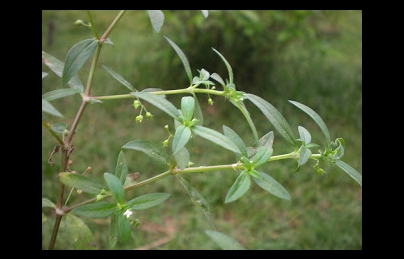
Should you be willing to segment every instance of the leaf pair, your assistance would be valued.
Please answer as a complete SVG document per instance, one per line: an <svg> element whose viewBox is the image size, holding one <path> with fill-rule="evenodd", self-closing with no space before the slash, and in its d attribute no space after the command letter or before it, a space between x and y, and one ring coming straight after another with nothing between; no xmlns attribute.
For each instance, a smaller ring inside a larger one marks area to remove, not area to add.
<svg viewBox="0 0 404 259"><path fill-rule="evenodd" d="M251 177L262 188L272 194L280 198L290 200L290 197L288 193L275 179L264 173L256 171L256 168L266 163L272 155L273 151L272 145L273 143L273 132L270 132L265 135L258 141L254 147L247 148L245 144L239 136L230 127L223 126L223 130L226 136L239 147L239 152L235 152L236 156L244 166L245 168L239 175L231 187L225 198L225 203L232 202L242 197L249 190L251 183Z"/></svg>

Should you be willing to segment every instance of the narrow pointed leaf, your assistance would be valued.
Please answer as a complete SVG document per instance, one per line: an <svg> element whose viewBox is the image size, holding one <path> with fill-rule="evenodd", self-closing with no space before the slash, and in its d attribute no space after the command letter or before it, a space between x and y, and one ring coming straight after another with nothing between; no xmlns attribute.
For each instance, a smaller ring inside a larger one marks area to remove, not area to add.
<svg viewBox="0 0 404 259"><path fill-rule="evenodd" d="M181 111L185 121L191 121L194 111L195 105L195 101L193 97L189 96L184 96L186 97L182 97L181 102Z"/></svg>
<svg viewBox="0 0 404 259"><path fill-rule="evenodd" d="M118 241L119 237L118 217L120 215L116 214L112 214L110 218L109 231L109 244L111 248L115 247Z"/></svg>
<svg viewBox="0 0 404 259"><path fill-rule="evenodd" d="M231 67L227 60L226 60L222 54L212 47L213 51L215 51L221 58L225 64L228 70L229 74L229 83L232 84L233 82L233 72Z"/></svg>
<svg viewBox="0 0 404 259"><path fill-rule="evenodd" d="M129 89L131 91L135 91L135 88L127 81L120 75L111 69L105 66L102 66L107 72L119 82Z"/></svg>
<svg viewBox="0 0 404 259"><path fill-rule="evenodd" d="M344 171L352 178L361 186L362 186L362 175L352 167L346 163L341 160L337 159L339 160L335 160L335 164L339 167Z"/></svg>
<svg viewBox="0 0 404 259"><path fill-rule="evenodd" d="M51 91L42 95L42 98L48 101L52 101L61 98L74 95L74 94L82 92L80 89L70 88L65 88L63 89L59 89Z"/></svg>
<svg viewBox="0 0 404 259"><path fill-rule="evenodd" d="M254 157L253 158L252 164L254 168L266 163L272 155L273 151L273 148L271 147L267 148L262 146L263 147L259 147Z"/></svg>
<svg viewBox="0 0 404 259"><path fill-rule="evenodd" d="M311 141L311 135L308 130L301 126L298 126L298 130L300 138L304 143L305 144L309 144Z"/></svg>
<svg viewBox="0 0 404 259"><path fill-rule="evenodd" d="M118 214L117 218L118 218L119 237L119 240L123 243L125 243L129 241L131 234L131 227L130 220L127 218L122 214Z"/></svg>
<svg viewBox="0 0 404 259"><path fill-rule="evenodd" d="M175 154L181 150L188 142L191 136L191 132L190 128L183 125L181 125L177 127L175 132L172 144L172 148L173 154Z"/></svg>
<svg viewBox="0 0 404 259"><path fill-rule="evenodd" d="M46 198L42 198L42 207L47 207L56 208L56 205L48 199Z"/></svg>
<svg viewBox="0 0 404 259"><path fill-rule="evenodd" d="M109 203L101 201L101 202L83 205L72 210L72 213L76 214L76 215L88 218L104 218L108 217L113 214L116 210L117 208L116 204L112 203Z"/></svg>
<svg viewBox="0 0 404 259"><path fill-rule="evenodd" d="M150 20L153 27L156 32L159 32L164 22L164 13L160 10L147 10L149 17Z"/></svg>
<svg viewBox="0 0 404 259"><path fill-rule="evenodd" d="M126 180L126 177L128 173L128 167L126 159L124 153L121 151L120 151L117 162L115 172L115 176L119 178L122 184L124 184Z"/></svg>
<svg viewBox="0 0 404 259"><path fill-rule="evenodd" d="M64 64L63 62L49 54L43 51L42 52L42 62L50 68L55 74L61 78L62 76ZM78 89L84 92L84 88L82 83L77 75L75 75L68 81L68 85L73 88Z"/></svg>
<svg viewBox="0 0 404 259"><path fill-rule="evenodd" d="M207 218L210 225L213 229L216 229L214 221L211 212L210 207L206 200L203 197L195 188L191 186L191 184L187 181L179 174L176 175L180 183L185 190L186 190L190 197L192 202L200 208L204 214L206 218Z"/></svg>
<svg viewBox="0 0 404 259"><path fill-rule="evenodd" d="M104 178L107 184L115 199L118 203L122 204L124 203L125 195L124 189L122 184L119 178L118 178L114 175L106 172L105 174L104 172Z"/></svg>
<svg viewBox="0 0 404 259"><path fill-rule="evenodd" d="M183 148L179 150L180 151L175 154L174 153L175 159L177 163L178 168L181 170L185 169L189 164L190 160L189 152L188 151L184 146Z"/></svg>
<svg viewBox="0 0 404 259"><path fill-rule="evenodd" d="M304 146L303 145L300 149L299 160L299 166L301 166L305 164L308 160L310 157L312 153L310 149L309 149Z"/></svg>
<svg viewBox="0 0 404 259"><path fill-rule="evenodd" d="M140 151L153 158L165 164L170 165L169 156L167 152L163 147L162 143L153 141L145 140L135 140L127 143L121 148L125 149L129 149L136 150Z"/></svg>
<svg viewBox="0 0 404 259"><path fill-rule="evenodd" d="M100 193L102 189L106 189L106 187L97 181L82 175L70 173L68 172L63 172L59 174L59 180L66 185L78 189L82 190L82 191L87 193L96 194Z"/></svg>
<svg viewBox="0 0 404 259"><path fill-rule="evenodd" d="M292 130L286 120L280 112L271 104L262 98L253 94L245 94L244 96L248 99L261 110L261 111L271 123L278 131L289 143L295 147L297 146L296 138L295 138Z"/></svg>
<svg viewBox="0 0 404 259"><path fill-rule="evenodd" d="M239 175L227 194L225 199L225 203L229 203L234 201L238 199L244 195L249 189L251 184L251 180L250 177L246 171L242 171Z"/></svg>
<svg viewBox="0 0 404 259"><path fill-rule="evenodd" d="M195 124L198 125L203 125L204 117L203 119L203 114L198 100L195 94L194 95L195 105L194 114L195 118L199 121Z"/></svg>
<svg viewBox="0 0 404 259"><path fill-rule="evenodd" d="M87 39L77 43L68 51L62 74L61 85L64 86L71 78L75 76L85 63L92 55L96 49L98 45L98 40L94 39Z"/></svg>
<svg viewBox="0 0 404 259"><path fill-rule="evenodd" d="M177 120L180 120L180 113L176 107L169 101L167 99L163 98L160 96L146 92L132 92L130 93L148 102L161 110L173 118Z"/></svg>
<svg viewBox="0 0 404 259"><path fill-rule="evenodd" d="M42 111L55 116L59 117L63 117L63 115L48 101L44 99L42 99Z"/></svg>
<svg viewBox="0 0 404 259"><path fill-rule="evenodd" d="M184 66L185 70L190 82L191 85L192 83L192 74L190 66L188 60L182 50L171 40L168 37L164 36L164 37L174 49L175 50L177 54L180 58Z"/></svg>
<svg viewBox="0 0 404 259"><path fill-rule="evenodd" d="M326 138L328 144L329 142L330 144L331 140L330 135L328 129L326 125L320 116L313 110L309 107L305 105L295 101L289 100L289 102L293 104L309 115L318 125L322 131Z"/></svg>
<svg viewBox="0 0 404 259"><path fill-rule="evenodd" d="M239 149L229 138L222 134L212 129L203 126L197 125L196 124L193 128L193 132L197 135L210 141L229 150L237 153L241 153Z"/></svg>
<svg viewBox="0 0 404 259"><path fill-rule="evenodd" d="M262 177L262 179L256 178L254 177L253 179L257 185L258 185L263 189L272 194L282 199L290 200L290 195L282 185L266 173L259 172L259 173Z"/></svg>
<svg viewBox="0 0 404 259"><path fill-rule="evenodd" d="M67 238L68 241L74 250L92 250L96 249L94 242L94 237L89 227L85 224L83 220L75 216L76 215L67 214L65 218L65 222Z"/></svg>
<svg viewBox="0 0 404 259"><path fill-rule="evenodd" d="M235 131L230 128L226 126L223 126L223 131L225 136L229 138L238 148L241 151L237 153L244 156L247 156L247 148L244 142L243 141Z"/></svg>
<svg viewBox="0 0 404 259"><path fill-rule="evenodd" d="M246 119L253 133L255 141L259 140L258 139L258 134L254 123L250 116L250 114L245 106L246 105L242 102L236 102L230 99L230 103L231 103L239 109L242 113Z"/></svg>
<svg viewBox="0 0 404 259"><path fill-rule="evenodd" d="M254 144L254 147L248 147L247 152L248 150L248 156L249 158L255 155L258 148L261 147L272 148L273 145L274 137L273 131L270 131L258 140L259 141Z"/></svg>
<svg viewBox="0 0 404 259"><path fill-rule="evenodd" d="M205 230L205 233L215 242L220 246L222 250L245 250L245 248L234 239L220 232L211 230Z"/></svg>
<svg viewBox="0 0 404 259"><path fill-rule="evenodd" d="M155 206L163 202L169 198L170 194L164 193L153 193L149 194L146 194L135 198L131 200L126 203L127 206L134 210L142 210L150 208Z"/></svg>
<svg viewBox="0 0 404 259"><path fill-rule="evenodd" d="M221 76L216 73L213 73L210 77L214 79L219 82L223 87L225 84L224 80L221 78Z"/></svg>

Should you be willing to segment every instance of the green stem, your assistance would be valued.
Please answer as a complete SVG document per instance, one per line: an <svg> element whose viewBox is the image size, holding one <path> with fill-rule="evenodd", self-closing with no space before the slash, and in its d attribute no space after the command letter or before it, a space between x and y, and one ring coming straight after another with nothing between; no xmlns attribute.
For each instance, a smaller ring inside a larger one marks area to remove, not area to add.
<svg viewBox="0 0 404 259"><path fill-rule="evenodd" d="M183 89L170 90L154 91L148 93L159 95L181 94L198 93L202 93L215 95L224 96L224 91L213 90L209 89L201 89L190 87ZM91 99L98 100L108 100L125 99L134 98L136 97L132 94L124 94L120 95L100 96L95 96L91 97Z"/></svg>
<svg viewBox="0 0 404 259"><path fill-rule="evenodd" d="M203 173L224 170L244 170L244 165L240 162L236 163L223 165L193 167L183 169L183 170L176 168L166 171L160 174L145 180L126 187L123 189L126 191L132 190L139 187L146 185L161 179L170 175L182 174L197 173ZM273 156L267 162L286 159L294 159L298 158L298 152L293 152L281 155ZM63 209L64 213L68 213L75 208L88 204L95 202L97 198L93 198ZM309 158L314 159L320 158L321 154L313 154ZM111 194L105 196L105 198L112 196Z"/></svg>

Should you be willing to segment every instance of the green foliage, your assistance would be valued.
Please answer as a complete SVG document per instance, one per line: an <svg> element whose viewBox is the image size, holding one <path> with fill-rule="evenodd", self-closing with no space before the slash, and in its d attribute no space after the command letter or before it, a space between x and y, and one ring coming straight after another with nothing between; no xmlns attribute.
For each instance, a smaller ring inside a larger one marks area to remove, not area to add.
<svg viewBox="0 0 404 259"><path fill-rule="evenodd" d="M176 176L182 188L186 190L192 201L208 220L211 228L216 229L209 203L198 190L181 176L186 174L209 173L220 171L236 171L238 175L225 196L224 204L233 203L245 196L255 183L263 190L283 200L291 200L290 195L286 188L267 173L262 172L263 166L274 161L289 159L298 163L297 171L310 160L315 161L314 170L320 174L324 173L323 164L335 165L352 178L361 186L363 177L351 166L341 160L345 153L345 141L341 138L331 141L329 131L323 120L314 110L303 104L295 101L289 101L309 115L320 128L325 136L324 151L312 151L320 145L311 142L312 138L310 131L302 126L298 126L299 139L295 137L291 127L279 110L259 95L236 90L232 68L222 53L212 48L221 59L227 69L228 78L224 81L218 72L212 73L203 68L197 70L199 74L193 77L187 57L178 45L168 37L164 36L179 57L185 69L190 85L182 89L164 90L160 88L145 88L139 91L120 74L105 66L102 66L109 75L129 90L126 94L98 96L91 95L92 88L100 86L92 84L103 43L114 44L108 36L126 12L122 10L100 38L93 23L91 14L88 10L89 25L96 38L79 41L68 51L64 62L43 51L42 56L43 63L60 78L62 88L67 84L70 88L51 91L42 96L43 125L58 142L51 155L61 152L61 171L59 178L60 183L91 195L86 201L67 206L57 206L47 198L43 198L41 207L55 209L57 219L64 217L70 245L75 249L94 249L94 235L81 218L109 218L109 244L112 249L119 243L125 243L130 240L132 233L132 226L139 227L140 221L132 212L153 208L167 200L172 194L158 192L141 195L137 191L135 197L127 198L128 192L170 176ZM147 108L148 103L174 120L175 132L172 134L167 124L165 128L169 136L164 142L158 142L146 139L136 139L128 142L122 146L117 159L114 173L103 172L103 182L70 171L69 159L74 150L72 140L76 135L79 119L75 120L69 129L67 123L53 123L46 115L63 118L62 114L49 102L73 96L78 92L83 100L75 118L81 118L87 105L101 104L113 100L134 99L132 107L141 111L136 117L137 124L143 122L143 112L148 120L154 116ZM230 127L223 125L223 134L204 123L204 118L197 94L203 94L222 97L238 109L243 114L245 121L250 127L254 141L250 146ZM207 166L194 166L189 149L194 147L192 141L199 137L211 144L233 152L236 163ZM140 151L164 165L163 172L140 182L128 180L128 161L123 150ZM259 109L267 120L293 149L289 153L274 155L274 132L270 131L260 138L254 121L244 102L246 100ZM206 229L205 233L223 249L245 249L236 241L223 233ZM164 22L164 14L158 10L148 10L148 14L153 28L159 33ZM245 16L257 23L247 28L261 32L265 28L259 25L258 18L253 11L245 11L241 23L246 22ZM93 57L85 90L78 76L86 62ZM278 35L277 41L283 43L288 40L290 32L299 34L289 26ZM181 99L180 108L167 98L167 95L184 95ZM293 16L298 22L310 13L295 11ZM49 247L53 250L57 232L53 232ZM59 194L57 204L63 204L64 196ZM274 19L288 23L283 15ZM209 79L217 81L223 89L217 89L215 83ZM46 80L48 73L42 71L42 78ZM202 14L207 18L208 12L202 9ZM166 149L170 144L171 139L171 153ZM56 221L56 231L61 221ZM243 33L248 34L252 32L246 29ZM76 25L85 25L81 20Z"/></svg>

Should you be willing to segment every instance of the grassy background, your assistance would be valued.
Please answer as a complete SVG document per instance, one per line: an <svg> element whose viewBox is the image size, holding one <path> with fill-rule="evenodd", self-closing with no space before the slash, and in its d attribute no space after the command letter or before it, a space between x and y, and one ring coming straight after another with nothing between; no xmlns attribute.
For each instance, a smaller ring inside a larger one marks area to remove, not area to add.
<svg viewBox="0 0 404 259"><path fill-rule="evenodd" d="M270 163L261 169L272 176L289 191L292 201L285 201L269 194L254 184L245 196L231 204L223 204L226 194L238 175L229 171L225 171L183 176L208 200L218 230L234 238L248 249L362 249L362 188L341 170L332 167L326 168L327 174L319 177L309 165L304 167L297 173L293 172L296 164L290 160ZM305 114L287 101L294 100L305 104L314 109L323 118L329 129L332 139L343 137L346 144L346 152L343 160L362 173L362 11L334 11L339 13L331 24L328 19L318 24L319 32L327 35L317 42L296 39L277 55L275 65L268 66L268 73L261 73L256 87L242 86L244 90L259 95L269 101L283 114L297 134L297 125L305 126L312 134L313 142L323 145L322 134L315 123ZM188 81L178 57L161 35L166 35L176 42L177 35L171 34L174 21L168 16L159 34L152 29L146 12L129 11L110 36L115 46L104 45L99 64L111 67L139 90L149 87L172 89L187 87ZM139 124L135 123L136 112L131 106L133 100L116 100L88 106L82 118L73 142L75 150L71 158L73 162L71 168L81 174L90 165L93 169L89 176L100 179L105 171L113 173L121 146L134 139L147 139L162 141L168 137L163 126L167 124L173 129L173 121L151 105L147 106L154 115L153 120L146 120ZM155 192L171 193L171 197L159 206L136 213L142 223L138 229L133 231L130 243L120 244L114 249L220 249L203 231L210 228L202 212L195 207L175 177L168 177L129 193L128 197ZM42 49L63 61L68 50L77 42L92 36L87 27L76 27L73 23L76 19L88 20L84 11L48 11L42 11ZM220 98L214 98L214 106L206 105L206 96L199 96L205 117L205 125L221 131L222 124L231 127L250 145L252 140L251 134L240 113L231 104ZM47 131L42 131L42 196L54 201L58 191L59 156L54 157L55 166L50 167L47 161L55 143ZM232 153L197 138L189 146L192 161L197 165L210 165L235 163ZM131 171L139 171L143 180L163 172L165 168L140 152L124 151ZM127 93L127 89L100 68L96 73L92 95L107 95ZM51 103L66 117L62 119L49 117L52 122L64 121L70 126L81 101L80 96L76 95L71 98L60 99ZM93 232L99 249L108 249L108 221L98 220L85 220ZM118 12L114 11L96 11L93 18L99 32L103 32ZM261 136L274 129L258 110L247 104ZM47 249L53 225L53 216L51 210L43 209L47 219L42 225L42 248ZM61 88L59 78L43 65L42 71L50 73L42 82L42 93ZM274 155L292 151L283 143L282 138L275 132ZM72 249L63 241L66 235L62 225L55 249ZM55 25L52 45L48 43L48 28L50 21ZM219 59L215 67L203 67L212 73L225 65ZM73 193L70 203L83 200L88 196ZM84 67L78 74L85 85L88 67ZM178 107L181 96L167 96ZM189 59L193 73L201 67ZM206 55L215 56L211 49L206 49ZM238 86L237 70L234 69L236 86ZM217 47L213 40L210 47ZM225 79L228 74L220 74Z"/></svg>

